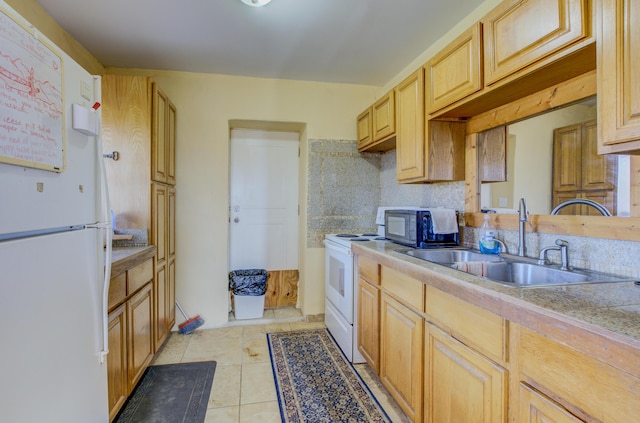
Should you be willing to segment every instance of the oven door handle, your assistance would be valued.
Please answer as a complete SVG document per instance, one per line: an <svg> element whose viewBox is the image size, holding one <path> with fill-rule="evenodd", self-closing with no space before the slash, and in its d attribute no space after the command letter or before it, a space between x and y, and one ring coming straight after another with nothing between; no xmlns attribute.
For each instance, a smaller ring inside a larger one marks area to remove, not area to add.
<svg viewBox="0 0 640 423"><path fill-rule="evenodd" d="M349 247L345 247L328 240L323 240L323 242L326 248L337 252L343 254L351 256L352 252L350 248Z"/></svg>

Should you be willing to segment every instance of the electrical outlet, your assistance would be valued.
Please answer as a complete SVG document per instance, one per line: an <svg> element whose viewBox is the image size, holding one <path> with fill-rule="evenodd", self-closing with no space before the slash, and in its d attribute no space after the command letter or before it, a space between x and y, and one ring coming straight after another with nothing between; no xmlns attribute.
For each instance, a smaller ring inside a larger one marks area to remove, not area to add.
<svg viewBox="0 0 640 423"><path fill-rule="evenodd" d="M91 100L91 87L88 83L84 81L80 81L81 86L80 87L80 92L82 97L89 101Z"/></svg>
<svg viewBox="0 0 640 423"><path fill-rule="evenodd" d="M500 197L499 200L499 207L506 207L507 205L507 198L505 197Z"/></svg>

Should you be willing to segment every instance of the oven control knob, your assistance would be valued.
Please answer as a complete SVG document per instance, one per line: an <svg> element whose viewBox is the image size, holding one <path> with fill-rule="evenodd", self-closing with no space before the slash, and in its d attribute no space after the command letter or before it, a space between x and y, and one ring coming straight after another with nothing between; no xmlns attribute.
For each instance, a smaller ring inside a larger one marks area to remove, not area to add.
<svg viewBox="0 0 640 423"><path fill-rule="evenodd" d="M234 220L235 223L238 223L239 222L239 218L237 217L235 217Z"/></svg>

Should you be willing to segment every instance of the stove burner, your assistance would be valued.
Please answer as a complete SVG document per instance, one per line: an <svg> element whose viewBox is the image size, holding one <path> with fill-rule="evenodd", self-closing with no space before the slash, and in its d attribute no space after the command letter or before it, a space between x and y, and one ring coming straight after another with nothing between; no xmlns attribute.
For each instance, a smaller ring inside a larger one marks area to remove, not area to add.
<svg viewBox="0 0 640 423"><path fill-rule="evenodd" d="M369 238L358 237L354 238L351 238L350 241L368 241L371 239Z"/></svg>
<svg viewBox="0 0 640 423"><path fill-rule="evenodd" d="M376 237L379 235L376 233L365 233L360 236L367 237Z"/></svg>
<svg viewBox="0 0 640 423"><path fill-rule="evenodd" d="M355 234L338 234L335 236L343 238L355 238L359 236Z"/></svg>
<svg viewBox="0 0 640 423"><path fill-rule="evenodd" d="M384 237L377 237L373 239L377 241L383 241L387 239Z"/></svg>

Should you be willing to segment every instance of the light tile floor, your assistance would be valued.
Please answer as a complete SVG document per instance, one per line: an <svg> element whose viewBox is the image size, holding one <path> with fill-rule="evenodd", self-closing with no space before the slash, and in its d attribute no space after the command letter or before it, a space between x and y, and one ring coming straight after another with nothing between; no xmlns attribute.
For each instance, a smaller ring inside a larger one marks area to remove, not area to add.
<svg viewBox="0 0 640 423"><path fill-rule="evenodd" d="M235 320L231 313L229 323L226 327L204 330L198 330L188 335L182 335L176 332L172 333L152 364L163 364L215 360L217 364L207 410L205 423L279 423L281 420L269 354L266 333L308 329L325 328L324 323L304 323L300 311L294 308L266 309L263 319ZM397 405L368 366L364 364L359 364L355 367L393 422L410 422Z"/></svg>

